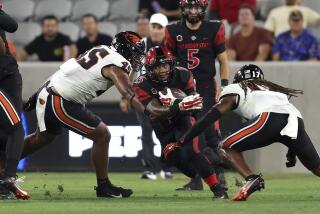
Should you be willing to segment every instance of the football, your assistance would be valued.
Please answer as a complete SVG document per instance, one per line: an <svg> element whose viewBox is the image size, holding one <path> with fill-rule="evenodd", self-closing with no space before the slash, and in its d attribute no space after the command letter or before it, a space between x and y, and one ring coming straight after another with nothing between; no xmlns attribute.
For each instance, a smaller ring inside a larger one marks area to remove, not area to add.
<svg viewBox="0 0 320 214"><path fill-rule="evenodd" d="M172 93L175 98L181 99L187 96L187 94L183 91L181 89L175 88L170 88L170 89ZM165 88L165 89L161 91L165 96L167 93L167 88Z"/></svg>

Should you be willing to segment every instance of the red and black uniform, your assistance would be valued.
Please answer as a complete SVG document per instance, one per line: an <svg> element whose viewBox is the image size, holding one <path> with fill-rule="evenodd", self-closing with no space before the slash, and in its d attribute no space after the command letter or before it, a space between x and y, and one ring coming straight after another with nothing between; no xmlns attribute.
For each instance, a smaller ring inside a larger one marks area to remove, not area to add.
<svg viewBox="0 0 320 214"><path fill-rule="evenodd" d="M193 76L190 71L180 67L175 67L171 73L170 81L164 84L160 84L153 81L150 78L147 74L142 75L135 80L134 87L135 93L139 100L146 106L153 98L159 99L159 95L158 93L166 88L177 88L185 92L187 95L195 92L195 84ZM201 153L203 146L199 145L198 137L194 138L192 143L187 144L169 156L168 161L180 170L186 175L193 178L198 172L205 180L207 179L210 183L215 177L213 168L208 158ZM162 118L151 120L151 123L156 135L160 142L163 149L169 143L177 141L192 125L192 116L188 113L180 113L173 115L166 118Z"/></svg>
<svg viewBox="0 0 320 214"><path fill-rule="evenodd" d="M4 153L6 157L6 163L7 165L5 170L7 175L14 177L16 172L16 168L20 157L23 144L23 138L24 136L23 129L20 117L22 106L22 79L18 69L18 65L16 60L10 53L5 33L6 32L14 33L18 27L18 23L14 20L2 10L0 8L0 35L5 45L6 49L5 53L0 56L0 133L1 137L0 148L0 158L4 158Z"/></svg>
<svg viewBox="0 0 320 214"><path fill-rule="evenodd" d="M222 22L214 20L215 21L203 21L199 29L194 30L189 29L184 22L178 22L167 26L166 29L165 44L179 60L179 66L187 68L192 72L196 81L197 91L203 99L203 109L197 117L199 118L209 110L209 108L215 104L216 83L214 78L216 74L215 63L215 58L226 50L225 45L225 30ZM216 132L212 130L213 126L205 131L205 137L208 144L213 147L217 147L217 139Z"/></svg>

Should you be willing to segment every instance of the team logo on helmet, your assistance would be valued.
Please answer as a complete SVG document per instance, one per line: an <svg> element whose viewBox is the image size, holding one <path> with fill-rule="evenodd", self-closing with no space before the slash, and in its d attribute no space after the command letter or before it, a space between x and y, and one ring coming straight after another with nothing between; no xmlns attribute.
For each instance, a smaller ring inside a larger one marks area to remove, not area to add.
<svg viewBox="0 0 320 214"><path fill-rule="evenodd" d="M156 46L151 48L148 52L146 56L145 63L145 65L148 77L153 81L159 83L165 83L169 81L170 80L171 72L172 68L173 70L174 62L173 56L172 54L167 47L164 47ZM155 71L158 66L162 65L163 64L168 64L169 66L169 70L165 71L166 75L161 75ZM160 77L165 76L165 78Z"/></svg>
<svg viewBox="0 0 320 214"><path fill-rule="evenodd" d="M245 80L260 79L264 79L264 75L262 70L261 69L261 68L256 65L252 64L248 64L250 65L245 65L240 68L235 74L233 83L238 83Z"/></svg>

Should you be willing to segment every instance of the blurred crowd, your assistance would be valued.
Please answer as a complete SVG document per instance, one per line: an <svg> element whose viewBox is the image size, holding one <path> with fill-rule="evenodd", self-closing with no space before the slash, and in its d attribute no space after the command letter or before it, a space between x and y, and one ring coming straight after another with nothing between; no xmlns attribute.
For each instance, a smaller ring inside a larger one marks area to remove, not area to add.
<svg viewBox="0 0 320 214"><path fill-rule="evenodd" d="M222 20L225 26L225 32L227 43L227 52L230 61L316 61L320 59L319 37L320 13L319 15L320 2L311 0L268 0L211 0L206 15L206 19L215 19ZM81 16L79 20L74 22L81 27L77 40L73 39L71 35L66 34L60 31L59 23L64 21L53 15L49 14L42 17L40 21L41 33L31 41L16 50L16 54L18 61L30 60L35 59L29 56L36 55L36 60L43 61L63 61L72 57L76 57L92 47L98 45L110 45L114 32L108 33L108 29L105 29L103 34L99 29L102 23L113 22L107 19L101 19L92 13L88 13ZM143 37L150 37L150 30L152 31L152 24L149 20L153 14L162 14L167 17L169 23L181 19L181 13L179 5L179 0L139 0L138 10L136 18L132 21L136 25L127 27L137 32ZM317 5L311 8L312 2ZM10 48L14 50L12 43Z"/></svg>

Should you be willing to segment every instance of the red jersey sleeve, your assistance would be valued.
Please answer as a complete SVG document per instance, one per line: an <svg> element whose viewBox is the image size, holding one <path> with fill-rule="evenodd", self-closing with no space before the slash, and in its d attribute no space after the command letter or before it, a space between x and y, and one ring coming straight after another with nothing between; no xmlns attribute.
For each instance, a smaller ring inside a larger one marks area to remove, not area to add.
<svg viewBox="0 0 320 214"><path fill-rule="evenodd" d="M146 100L147 101L152 98L150 94L149 94L137 85L134 85L133 89L134 89L135 94L139 101L143 103L144 104L146 104Z"/></svg>
<svg viewBox="0 0 320 214"><path fill-rule="evenodd" d="M223 23L221 22L219 29L216 34L214 42L214 46L218 46L225 43L225 28Z"/></svg>
<svg viewBox="0 0 320 214"><path fill-rule="evenodd" d="M168 47L171 51L175 52L176 48L176 42L173 38L167 27L165 28L165 32L164 45Z"/></svg>

